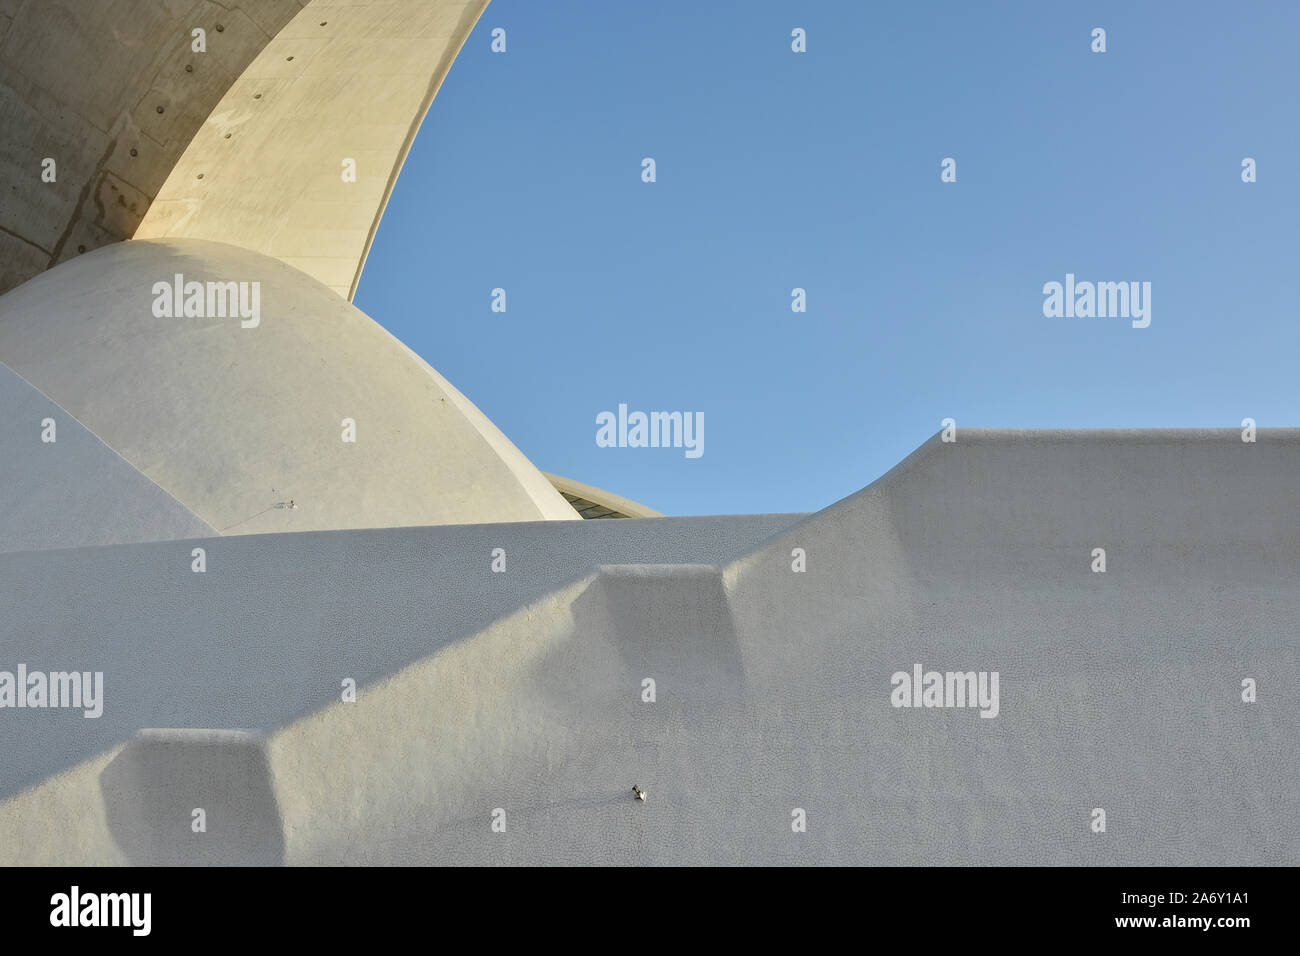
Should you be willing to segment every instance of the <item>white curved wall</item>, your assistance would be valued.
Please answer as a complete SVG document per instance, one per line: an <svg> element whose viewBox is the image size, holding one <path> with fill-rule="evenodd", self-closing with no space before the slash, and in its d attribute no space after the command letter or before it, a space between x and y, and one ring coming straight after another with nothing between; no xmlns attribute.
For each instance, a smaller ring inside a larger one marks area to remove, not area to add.
<svg viewBox="0 0 1300 956"><path fill-rule="evenodd" d="M1263 429L1246 445L1237 431L1026 432L961 430L955 445L934 440L873 486L805 520L734 517L395 529L211 541L208 574L189 574L187 543L150 544L0 557L0 584L13 596L0 623L0 661L34 660L57 634L62 661L105 670L104 717L11 712L17 732L0 736L0 863L88 863L140 858L110 822L141 792L174 811L149 827L187 836L186 793L222 794L251 775L211 772L197 789L192 754L138 766L134 781L114 781L100 758L146 727L259 728L289 864L448 864L1295 865L1300 858L1296 621L1300 616L1300 534L1286 517L1300 511L1300 431ZM974 707L910 709L892 706L892 675L920 663L926 670L999 672L998 716L985 720ZM253 793L236 812L264 833L269 802ZM205 853L234 855L246 845L224 824ZM510 574L493 574L484 557L496 545L510 553ZM339 701L340 680L357 678L357 703ZM1109 832L1090 832L1091 808L1106 809ZM1090 570L1094 546L1107 547L1107 573ZM808 832L791 832L791 808L807 810ZM508 833L491 831L494 807L507 809ZM1258 681L1258 700L1241 699L1244 677ZM642 700L643 678L656 679L657 701ZM806 571L792 569L793 548L806 551ZM632 783L649 789L648 805L631 799Z"/></svg>
<svg viewBox="0 0 1300 956"><path fill-rule="evenodd" d="M371 319L315 280L280 261L232 246L198 240L135 241L100 249L53 269L0 298L0 354L8 365L64 408L131 464L222 534L548 519L577 519L576 511L487 418L433 369ZM241 319L156 317L154 283L173 283L176 273L187 280L259 283L261 317L257 327L244 328ZM342 441L345 418L356 420L356 443Z"/></svg>
<svg viewBox="0 0 1300 956"><path fill-rule="evenodd" d="M4 365L0 364L0 495L0 552L206 537L215 531L120 457L58 405Z"/></svg>

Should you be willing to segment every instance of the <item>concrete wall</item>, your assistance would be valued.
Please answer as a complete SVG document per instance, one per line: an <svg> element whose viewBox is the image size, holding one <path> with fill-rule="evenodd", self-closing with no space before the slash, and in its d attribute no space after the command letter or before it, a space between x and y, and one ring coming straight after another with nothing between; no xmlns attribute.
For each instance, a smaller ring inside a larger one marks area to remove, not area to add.
<svg viewBox="0 0 1300 956"><path fill-rule="evenodd" d="M718 564L791 523L795 516L587 522L544 522L256 535L72 550L0 555L0 593L12 596L0 628L0 668L103 670L110 700L101 718L0 709L0 723L8 727L0 743L0 797L128 740L142 728L274 729L338 699L341 678L351 675L364 688L591 573L601 564L658 563ZM207 572L191 571L191 549L206 548ZM491 571L493 549L506 550L506 572Z"/></svg>
<svg viewBox="0 0 1300 956"><path fill-rule="evenodd" d="M933 439L873 486L804 521L726 571L738 632L786 634L786 644L742 645L751 687L816 687L818 693L788 701L787 720L823 729L823 746L844 753L842 794L858 771L856 793L832 804L833 815L857 816L855 800L870 808L874 823L860 851L881 863L1293 864L1300 858L1300 803L1294 783L1300 710L1289 690L1300 678L1294 623L1300 613L1300 530L1287 516L1300 512L1300 431L1267 429L1248 445L1237 430L989 431L962 429L955 444ZM888 704L889 676L920 662L927 669L1000 671L1002 713L994 720L956 711L894 709ZM1271 690L1252 705L1241 700L1244 677ZM1089 810L1107 809L1107 834L1088 832ZM790 574L790 551L807 548L807 574ZM784 778L799 766L794 751L769 767ZM1107 572L1091 571L1096 547L1106 549Z"/></svg>
<svg viewBox="0 0 1300 956"><path fill-rule="evenodd" d="M206 577L189 573L183 543L0 557L0 582L8 592L62 594L61 609L19 599L7 624L0 660L82 666L100 652L117 688L101 721L15 714L29 726L4 740L8 799L0 808L0 843L11 861L131 858L107 829L116 793L103 779L114 753L139 726L257 727L288 863L651 863L1294 864L1300 861L1296 684L1300 532L1281 516L1297 513L1300 432L1261 430L1257 444L1243 444L1235 430L1165 432L962 432L954 446L933 440L873 486L807 519L663 519L224 538ZM998 671L1000 713L891 707L891 676L919 662L925 670ZM147 785L166 794L194 776L183 759L152 766ZM336 700L340 672L362 675L357 703ZM489 572L491 546L509 553L507 573ZM53 829L82 813L79 843ZM1107 548L1107 572L1092 572L1092 547ZM1107 810L1107 832L1090 832L1093 808ZM1258 681L1258 701L1242 702L1241 679ZM791 832L793 809L807 811L808 832ZM657 702L642 702L643 678L657 680ZM193 848L195 862L239 844ZM492 832L493 809L506 810L507 831ZM793 549L805 549L807 571L792 571ZM631 800L632 783L649 790L648 803ZM112 596L135 593L129 613Z"/></svg>

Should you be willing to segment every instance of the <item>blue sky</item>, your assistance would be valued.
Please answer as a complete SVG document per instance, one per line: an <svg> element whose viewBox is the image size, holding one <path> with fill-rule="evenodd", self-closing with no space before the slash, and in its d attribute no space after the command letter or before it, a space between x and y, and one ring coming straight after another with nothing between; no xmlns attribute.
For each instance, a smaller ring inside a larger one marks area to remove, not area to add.
<svg viewBox="0 0 1300 956"><path fill-rule="evenodd" d="M671 515L815 511L869 484L952 418L962 427L1231 427L1249 415L1262 427L1300 425L1297 311L1297 62L1300 4L1096 3L938 3L493 0L455 63L417 136L372 247L355 303L413 348L479 406L538 467L620 493ZM1069 272L1081 280L1151 282L1151 326L1139 330L1122 318L1045 318L1043 285ZM596 415L621 403L633 410L703 412L705 453L693 461L676 448L598 448ZM1092 28L1106 28L1107 53L1090 52ZM1241 182L1242 158L1256 159L1258 182ZM957 182L939 181L943 158L956 159ZM807 313L790 311L794 287L807 290ZM506 289L507 312L491 312L491 289ZM791 52L793 28L807 30L807 53ZM657 182L641 182L642 158L656 159ZM491 52L491 30L506 29L506 53Z"/></svg>

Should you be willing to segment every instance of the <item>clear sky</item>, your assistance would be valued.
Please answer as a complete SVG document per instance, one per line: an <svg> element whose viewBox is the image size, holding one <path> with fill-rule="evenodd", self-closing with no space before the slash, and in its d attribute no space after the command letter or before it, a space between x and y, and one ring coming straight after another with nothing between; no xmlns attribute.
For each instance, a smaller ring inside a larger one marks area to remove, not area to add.
<svg viewBox="0 0 1300 956"><path fill-rule="evenodd" d="M952 418L962 427L1233 427L1249 415L1262 427L1300 425L1297 214L1300 210L1300 3L965 3L761 0L493 0L450 71L414 143L371 250L355 303L418 352L483 410L538 467L625 495L671 515L815 511L871 483ZM598 448L596 416L625 402L630 410L703 412L704 455L689 460L680 448ZM1043 285L1075 280L1151 282L1150 327L1136 330L1126 318L1045 318ZM792 29L806 29L807 53L792 53ZM1106 53L1091 52L1093 27L1106 29ZM806 289L807 312L791 312L793 288ZM941 182L941 160L956 160L956 183ZM506 30L506 53L492 53L492 29ZM642 158L655 159L657 182L642 182ZM1243 158L1257 161L1257 182L1242 182ZM492 289L506 290L506 312L492 312Z"/></svg>

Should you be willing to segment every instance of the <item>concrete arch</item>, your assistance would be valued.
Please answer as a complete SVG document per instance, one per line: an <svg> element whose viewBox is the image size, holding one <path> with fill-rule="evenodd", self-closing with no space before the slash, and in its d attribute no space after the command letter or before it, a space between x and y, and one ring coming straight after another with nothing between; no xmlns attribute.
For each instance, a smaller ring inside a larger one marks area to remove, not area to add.
<svg viewBox="0 0 1300 956"><path fill-rule="evenodd" d="M488 0L155 0L4 0L0 5L0 162L0 181L11 186L0 198L0 294L69 258L127 238L204 238L244 246L298 266L351 300L380 217L423 116ZM357 182L344 184L339 171L343 157L357 160ZM42 181L45 159L55 160L55 180ZM194 29L203 29L206 50L194 51Z"/></svg>
<svg viewBox="0 0 1300 956"><path fill-rule="evenodd" d="M267 44L309 0L1 0L0 11L0 182L7 186L0 195L0 294L80 253L132 237L168 175L214 107ZM194 52L193 30L204 29L206 52ZM45 159L54 159L53 181L43 178Z"/></svg>
<svg viewBox="0 0 1300 956"><path fill-rule="evenodd" d="M306 272L351 301L381 215L419 126L454 59L486 5L486 0L313 0L269 42L217 104L171 172L136 233L135 238L201 238L237 245L274 257ZM355 161L355 181L344 180L344 162Z"/></svg>
<svg viewBox="0 0 1300 956"><path fill-rule="evenodd" d="M0 552L209 537L216 532L123 459L63 409L0 362L0 488L5 506L0 509ZM53 441L43 441L44 423L50 422Z"/></svg>

